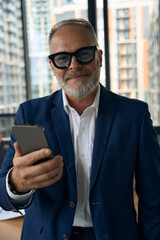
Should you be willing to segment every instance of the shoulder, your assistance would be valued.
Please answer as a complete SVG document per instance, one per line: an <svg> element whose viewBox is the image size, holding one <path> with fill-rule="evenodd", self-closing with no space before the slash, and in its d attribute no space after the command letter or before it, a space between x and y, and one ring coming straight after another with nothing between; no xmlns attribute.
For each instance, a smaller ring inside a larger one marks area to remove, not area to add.
<svg viewBox="0 0 160 240"><path fill-rule="evenodd" d="M49 116L51 110L58 101L58 104L62 104L62 97L61 90L59 90L55 92L48 96L43 97L29 100L24 102L20 104L16 114L16 122L19 123L23 124L24 123L33 123L33 121L39 121L39 119L43 119L45 116Z"/></svg>
<svg viewBox="0 0 160 240"><path fill-rule="evenodd" d="M148 110L148 105L146 102L136 99L131 99L127 97L119 95L110 91L103 87L102 86L101 90L99 110L104 114L108 114L113 111L115 111L115 113L116 119L120 120L121 119L124 123L128 124L135 121L142 122L144 118L149 116L150 118L150 114Z"/></svg>
<svg viewBox="0 0 160 240"><path fill-rule="evenodd" d="M141 100L127 97L116 94L112 92L111 93L114 100L115 98L115 100L120 107L122 104L123 108L124 106L133 107L139 108L139 107L141 108L142 106L142 108L147 106L147 103Z"/></svg>
<svg viewBox="0 0 160 240"><path fill-rule="evenodd" d="M116 105L118 109L126 109L130 110L134 109L138 110L139 109L144 109L148 108L148 104L145 102L141 100L130 98L125 96L119 95L109 90L102 86L101 87L101 92L102 98L100 99L104 102L102 103L105 104L105 102L114 102ZM106 101L103 100L106 99Z"/></svg>
<svg viewBox="0 0 160 240"><path fill-rule="evenodd" d="M55 92L50 95L43 97L32 99L31 99L20 104L20 106L24 107L25 108L31 108L29 107L35 108L39 107L43 108L44 107L49 107L47 108L51 107L52 104L54 104L55 99L61 99L61 90L59 90Z"/></svg>

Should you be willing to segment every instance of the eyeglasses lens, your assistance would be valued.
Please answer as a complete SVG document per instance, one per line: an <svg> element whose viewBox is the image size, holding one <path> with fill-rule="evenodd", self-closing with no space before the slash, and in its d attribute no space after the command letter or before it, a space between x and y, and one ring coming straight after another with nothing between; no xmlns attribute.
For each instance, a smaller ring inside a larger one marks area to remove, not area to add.
<svg viewBox="0 0 160 240"><path fill-rule="evenodd" d="M57 54L54 58L54 60L57 66L62 67L67 66L69 64L70 60L70 54L66 53L59 53L61 54Z"/></svg>
<svg viewBox="0 0 160 240"><path fill-rule="evenodd" d="M96 47L94 46L88 46L90 47L86 47L79 49L76 51L72 53L64 52L54 54L49 56L53 63L56 67L61 69L69 67L71 63L72 56L75 56L77 60L80 64L87 64L93 61L95 56Z"/></svg>
<svg viewBox="0 0 160 240"><path fill-rule="evenodd" d="M94 49L83 49L85 50L81 50L77 53L77 57L76 55L78 61L81 63L87 63L91 61L92 59L93 61L94 53Z"/></svg>

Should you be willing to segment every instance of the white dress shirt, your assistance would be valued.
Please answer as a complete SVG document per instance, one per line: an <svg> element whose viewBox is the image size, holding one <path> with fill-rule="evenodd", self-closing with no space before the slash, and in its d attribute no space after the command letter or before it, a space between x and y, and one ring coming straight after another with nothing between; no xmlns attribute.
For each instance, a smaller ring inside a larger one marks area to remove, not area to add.
<svg viewBox="0 0 160 240"><path fill-rule="evenodd" d="M95 133L96 119L97 119L99 103L100 91L100 84L93 104L85 110L81 116L70 106L65 95L64 91L62 91L63 102L65 110L69 116L69 119L71 132L75 158L75 165L77 177L77 186L78 200L74 220L73 226L89 227L93 226L91 218L89 203L89 196L90 178L92 159L93 145ZM22 195L13 194L10 190L8 183L8 174L6 178L6 183L8 195L9 195L13 202L25 208L27 200L29 205L35 191L33 190L26 194Z"/></svg>
<svg viewBox="0 0 160 240"><path fill-rule="evenodd" d="M92 160L93 144L95 133L96 120L97 118L99 102L100 90L100 86L99 86L94 102L91 106L86 109L81 116L74 110L76 109L71 108L67 100L67 99L65 94L63 90L63 101L65 110L69 116L70 126L72 138L73 146L74 146L75 164L77 176L77 187L78 199L74 221L73 226L89 227L93 226L91 218L89 203L89 197L90 177Z"/></svg>

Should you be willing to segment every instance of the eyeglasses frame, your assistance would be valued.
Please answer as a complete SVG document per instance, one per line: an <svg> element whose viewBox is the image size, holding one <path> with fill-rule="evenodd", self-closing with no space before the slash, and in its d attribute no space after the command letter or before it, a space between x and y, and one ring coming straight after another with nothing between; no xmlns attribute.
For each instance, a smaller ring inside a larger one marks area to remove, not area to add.
<svg viewBox="0 0 160 240"><path fill-rule="evenodd" d="M74 52L64 52L66 51L56 53L54 54L49 55L48 57L52 62L55 67L59 69L63 69L67 68L71 65L72 57L75 56L77 61L81 64L87 64L91 63L94 59L95 57L95 53L97 49L97 46L85 46L87 47L83 47L78 49ZM77 57L78 52L82 50L86 50L84 49L92 49L94 50L93 54L93 58L90 60L86 62L85 63L78 60ZM65 66L61 67L56 64L54 60L55 57L60 54L67 54L65 53L69 54L70 58L70 59L69 63Z"/></svg>

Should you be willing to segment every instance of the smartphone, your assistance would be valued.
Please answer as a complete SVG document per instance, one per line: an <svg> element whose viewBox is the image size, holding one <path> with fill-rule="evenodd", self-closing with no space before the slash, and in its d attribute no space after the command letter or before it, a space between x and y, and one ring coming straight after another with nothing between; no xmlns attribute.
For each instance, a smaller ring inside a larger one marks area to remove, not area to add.
<svg viewBox="0 0 160 240"><path fill-rule="evenodd" d="M22 124L18 125L13 125L12 128L13 133L18 143L21 150L22 155L24 155L43 148L49 148L49 146L45 132L45 130L43 126L39 125L27 125Z"/></svg>

